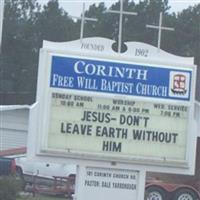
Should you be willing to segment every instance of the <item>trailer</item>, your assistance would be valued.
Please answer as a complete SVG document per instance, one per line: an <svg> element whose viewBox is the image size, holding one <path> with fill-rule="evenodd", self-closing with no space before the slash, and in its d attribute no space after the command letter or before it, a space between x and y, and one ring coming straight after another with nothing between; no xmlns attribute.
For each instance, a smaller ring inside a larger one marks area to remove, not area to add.
<svg viewBox="0 0 200 200"><path fill-rule="evenodd" d="M200 200L200 195L199 191L200 187L198 188L197 188L199 183L199 187L200 185L200 181L195 187L195 183L193 186L191 185L167 183L160 181L154 181L150 182L147 182L146 186L145 195L145 200Z"/></svg>
<svg viewBox="0 0 200 200"><path fill-rule="evenodd" d="M200 200L200 136L197 141L197 148L196 167L195 174L194 176L182 175L163 174L153 173L148 173L148 177L146 182L145 199L146 200Z"/></svg>
<svg viewBox="0 0 200 200"><path fill-rule="evenodd" d="M46 182L43 178L42 182L39 176L35 175L31 177L33 178L32 179L31 184L26 185L25 190L27 192L29 192L33 194L33 198L34 196L35 198L36 194L50 195L55 196L65 196L70 199L74 199L72 197L74 193L75 187L75 175L65 176L53 176L53 180L51 179L46 179Z"/></svg>

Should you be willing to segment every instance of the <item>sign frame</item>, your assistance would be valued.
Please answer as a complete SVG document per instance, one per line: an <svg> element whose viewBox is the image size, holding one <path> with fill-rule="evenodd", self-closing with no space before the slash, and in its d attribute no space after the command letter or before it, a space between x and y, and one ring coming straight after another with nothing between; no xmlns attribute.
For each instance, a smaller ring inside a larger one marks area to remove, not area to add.
<svg viewBox="0 0 200 200"><path fill-rule="evenodd" d="M38 113L38 118L37 122L38 124L37 129L39 133L38 135L44 131L45 127L48 127L47 121L45 121L46 125L38 119L46 118L44 113L49 113L49 108L45 107L45 103L49 104L49 94L45 87L49 84L49 80L45 74L50 74L50 68L43 67L46 65L51 67L51 59L52 55L61 55L73 56L90 58L95 57L95 59L104 59L114 61L119 63L121 59L126 60L123 62L129 62L133 63L132 59L126 56L121 56L114 54L108 57L108 54L104 54L94 53L82 51L80 56L80 51L69 50L67 49L63 50L59 50L56 48L51 48L48 47L41 49L40 56L39 71L38 86L37 99L39 112ZM108 159L99 159L103 162L106 162L110 160L119 163L134 164L139 166L148 165L148 171L159 171L175 173L177 171L181 173L192 174L194 170L194 164L195 156L192 150L196 146L195 139L196 139L195 134L188 141L187 147L186 158L187 163L181 166L175 165L168 165L157 163L156 166L151 164L153 162L141 162L136 160L132 162L126 161L122 161L110 158ZM44 149L42 151L40 146L46 139L43 133L42 137L38 137L37 141L36 152L36 157L39 156L58 156L72 160L76 162L78 159L83 158L84 155L80 153L80 156L61 155L60 152L55 152ZM176 70L176 66L183 66L182 69L186 68L190 68L193 72L193 76L191 85L191 98L189 102L181 102L181 105L188 106L190 114L188 118L193 119L194 107L194 94L196 71L196 67L192 64L185 64L181 63L179 64L177 63L173 65ZM154 60L148 59L149 60L137 59L133 61L140 64L157 66L160 65L167 68L173 63L163 61L163 63L159 62L155 64ZM188 132L195 125L191 119L188 126ZM157 99L153 102L169 103L168 100ZM178 105L180 104L180 102L176 100L170 100L171 103ZM142 101L152 101L152 98L147 97ZM86 155L83 160L87 159L96 160L93 158L86 158ZM143 97L133 97L139 100ZM44 81L44 76L46 78ZM189 139L189 134L187 136ZM195 128L192 129L195 130Z"/></svg>

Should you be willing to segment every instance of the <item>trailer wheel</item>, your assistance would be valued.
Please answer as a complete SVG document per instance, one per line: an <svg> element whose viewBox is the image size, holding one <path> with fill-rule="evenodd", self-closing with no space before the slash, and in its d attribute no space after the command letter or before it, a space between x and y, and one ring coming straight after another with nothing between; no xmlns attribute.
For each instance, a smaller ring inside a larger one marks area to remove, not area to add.
<svg viewBox="0 0 200 200"><path fill-rule="evenodd" d="M156 186L152 186L148 187L145 191L145 200L165 200L167 195L164 189L161 188Z"/></svg>
<svg viewBox="0 0 200 200"><path fill-rule="evenodd" d="M190 189L184 188L185 189L181 189L177 191L175 191L173 200L199 200L199 199L198 195L194 191Z"/></svg>

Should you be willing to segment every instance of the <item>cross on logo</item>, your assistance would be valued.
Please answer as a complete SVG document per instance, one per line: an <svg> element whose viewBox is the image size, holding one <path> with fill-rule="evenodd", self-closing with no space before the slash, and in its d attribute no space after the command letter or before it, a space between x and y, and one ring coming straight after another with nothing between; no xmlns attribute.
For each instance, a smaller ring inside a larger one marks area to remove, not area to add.
<svg viewBox="0 0 200 200"><path fill-rule="evenodd" d="M172 89L173 93L177 93L184 94L186 93L186 76L181 74L176 74L175 76L174 74L173 81L173 87Z"/></svg>

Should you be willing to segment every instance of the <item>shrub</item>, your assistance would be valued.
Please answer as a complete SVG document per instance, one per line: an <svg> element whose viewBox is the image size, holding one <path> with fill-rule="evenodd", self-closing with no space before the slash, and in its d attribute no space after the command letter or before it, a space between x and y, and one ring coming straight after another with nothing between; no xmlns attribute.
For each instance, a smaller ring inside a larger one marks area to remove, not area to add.
<svg viewBox="0 0 200 200"><path fill-rule="evenodd" d="M0 200L16 200L17 195L21 188L21 181L19 180L15 180L17 179L13 176L0 176Z"/></svg>

